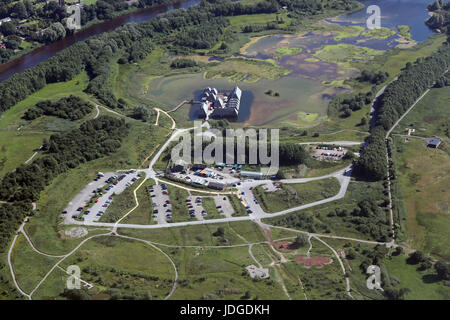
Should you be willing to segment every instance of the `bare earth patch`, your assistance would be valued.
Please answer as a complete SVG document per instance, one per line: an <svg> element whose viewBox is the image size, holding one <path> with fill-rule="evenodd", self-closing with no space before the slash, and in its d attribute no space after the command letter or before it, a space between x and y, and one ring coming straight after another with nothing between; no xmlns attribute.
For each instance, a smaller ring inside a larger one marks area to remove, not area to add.
<svg viewBox="0 0 450 320"><path fill-rule="evenodd" d="M322 257L318 256L314 257L296 256L296 262L300 264L304 264L305 267L308 268L312 267L321 268L325 265L333 263L333 259L326 257Z"/></svg>
<svg viewBox="0 0 450 320"><path fill-rule="evenodd" d="M76 238L80 238L85 236L89 233L88 232L87 228L81 227L72 227L72 228L65 230L65 234L67 237Z"/></svg>

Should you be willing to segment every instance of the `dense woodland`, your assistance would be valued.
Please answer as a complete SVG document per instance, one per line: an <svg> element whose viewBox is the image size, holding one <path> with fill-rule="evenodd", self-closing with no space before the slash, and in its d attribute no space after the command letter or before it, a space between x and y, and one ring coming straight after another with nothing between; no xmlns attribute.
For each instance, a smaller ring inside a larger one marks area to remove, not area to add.
<svg viewBox="0 0 450 320"><path fill-rule="evenodd" d="M23 118L27 120L33 120L43 115L50 116L55 116L64 119L68 119L73 121L81 119L92 111L93 105L89 103L78 97L71 95L71 96L63 98L57 101L53 102L49 100L42 101L37 103L34 108L31 108L26 111Z"/></svg>

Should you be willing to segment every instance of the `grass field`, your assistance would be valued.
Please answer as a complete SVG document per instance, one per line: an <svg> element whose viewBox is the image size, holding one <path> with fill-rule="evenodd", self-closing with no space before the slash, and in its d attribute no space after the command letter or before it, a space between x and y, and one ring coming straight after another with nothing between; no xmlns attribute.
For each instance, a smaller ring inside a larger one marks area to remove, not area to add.
<svg viewBox="0 0 450 320"><path fill-rule="evenodd" d="M445 41L445 36L439 35L432 35L428 40L419 43L412 48L402 49L394 48L389 50L384 54L376 57L369 61L358 63L353 63L361 69L369 69L386 72L390 74L389 80L392 80L405 66L407 62L414 62L420 57L425 57L437 50L440 45Z"/></svg>
<svg viewBox="0 0 450 320"><path fill-rule="evenodd" d="M405 299L416 300L446 300L450 299L450 287L444 285L441 281L437 281L435 272L433 268L426 271L417 271L418 266L406 263L406 256L401 255L399 256L394 256L391 260L385 259L384 263L386 267L389 277L395 276L400 282L397 286L400 288L404 287L410 290L405 296Z"/></svg>
<svg viewBox="0 0 450 320"><path fill-rule="evenodd" d="M385 195L383 194L384 188L381 182L363 182L359 181L350 183L346 194L343 199L338 200L311 208L300 211L298 212L304 212L309 216L313 217L315 226L316 232L321 233L326 233L332 235L337 235L369 240L374 240L371 236L360 232L355 229L355 225L344 222L341 217L335 216L329 217L327 213L334 212L336 208L343 209L350 211L357 207L358 202L365 200L373 200L382 203L385 199ZM278 218L263 219L263 223L273 224ZM291 216L296 213L290 213Z"/></svg>
<svg viewBox="0 0 450 320"><path fill-rule="evenodd" d="M204 76L206 79L225 78L232 82L238 82L242 81L247 82L256 82L263 78L271 80L275 80L281 77L281 76L289 74L290 71L273 63L261 60L237 58L232 58L226 60L218 65L208 69Z"/></svg>
<svg viewBox="0 0 450 320"><path fill-rule="evenodd" d="M217 210L216 205L213 197L202 197L202 205L205 211L207 212L207 217L206 215L205 219L213 219L224 218L224 215L220 214L218 208Z"/></svg>
<svg viewBox="0 0 450 320"><path fill-rule="evenodd" d="M234 211L233 216L246 216L247 214L246 210L244 206L241 201L237 198L237 196L233 194L234 195L228 195L228 198L230 202L233 207Z"/></svg>
<svg viewBox="0 0 450 320"><path fill-rule="evenodd" d="M186 245L191 246L193 245L198 246L236 245L245 243L236 233L243 235L248 242L258 242L267 240L259 227L255 223L243 221L244 222L225 223L194 225L183 227L177 227L148 230L137 230L124 228L119 229L119 233L163 244L176 245L182 246ZM220 226L224 231L224 237L219 237L214 235Z"/></svg>
<svg viewBox="0 0 450 320"><path fill-rule="evenodd" d="M382 27L378 28L376 28L371 30L367 30L362 33L363 35L367 37L371 37L379 39L385 39L390 37L396 34L397 33L393 30L388 28Z"/></svg>
<svg viewBox="0 0 450 320"><path fill-rule="evenodd" d="M338 180L333 178L326 179L296 184L280 184L283 186L278 191L272 192L265 192L260 185L254 189L254 194L256 198L260 203L263 209L267 212L276 212L293 207L331 197L338 193L340 186Z"/></svg>
<svg viewBox="0 0 450 320"><path fill-rule="evenodd" d="M279 14L272 13L270 14L258 14L246 15L232 16L228 18L230 21L232 27L239 28L243 27L247 25L265 25L271 22L276 22L277 17L278 15L278 19L285 21L279 24L279 27L286 27L292 19L289 18L287 13L283 13Z"/></svg>
<svg viewBox="0 0 450 320"><path fill-rule="evenodd" d="M450 110L448 107L450 103L450 87L445 87L441 88L433 88L415 107L412 111L408 113L395 129L394 133L403 134L407 134L407 130L411 128L416 130L415 132L410 134L417 136L429 137L436 136L443 138L448 139L450 135L449 121L450 117Z"/></svg>
<svg viewBox="0 0 450 320"><path fill-rule="evenodd" d="M409 40L411 39L411 35L410 30L411 32L411 27L407 25L399 25L396 27L400 35L401 36L407 40Z"/></svg>
<svg viewBox="0 0 450 320"><path fill-rule="evenodd" d="M299 53L302 51L302 48L294 48L284 47L280 47L276 49L275 52L282 55L291 55Z"/></svg>
<svg viewBox="0 0 450 320"><path fill-rule="evenodd" d="M164 255L153 248L141 242L113 237L100 237L93 239L85 244L79 251L62 263L63 268L73 264L78 265L82 271L81 276L84 280L95 285L90 294L96 295L104 293L112 296L112 292L107 290L114 288L114 294L126 299L135 296L139 299L162 299L169 293L172 288L173 282L175 276L173 268L170 262Z"/></svg>
<svg viewBox="0 0 450 320"><path fill-rule="evenodd" d="M137 192L137 197L139 202L139 206L129 215L123 220L123 223L128 224L154 224L157 222L153 218L153 203L151 199L150 194L148 190L148 186L156 184L153 179L148 179L140 188Z"/></svg>
<svg viewBox="0 0 450 320"><path fill-rule="evenodd" d="M408 236L408 243L413 247L435 256L446 260L450 260L450 249L447 245L450 241L448 230L450 230L450 220L448 216L450 205L450 163L449 153L439 149L430 149L426 147L424 141L420 139L413 139L409 142L405 143L403 138L398 137L396 141L397 148L396 159L396 164L398 175L398 181L400 185L398 197L401 201L397 205L405 208L407 214L406 219L406 228Z"/></svg>
<svg viewBox="0 0 450 320"><path fill-rule="evenodd" d="M167 190L169 194L169 198L172 206L172 217L171 222L193 221L197 218L191 218L189 214L188 208L185 201L189 196L188 191L175 187L171 185L167 185Z"/></svg>
<svg viewBox="0 0 450 320"><path fill-rule="evenodd" d="M12 262L16 278L22 290L27 293L30 293L50 269L57 261L57 258L47 257L39 254L34 251L28 243L24 236L20 235L15 245L12 257Z"/></svg>
<svg viewBox="0 0 450 320"><path fill-rule="evenodd" d="M342 43L334 45L326 45L321 49L314 53L314 57L318 58L323 61L337 64L342 68L346 69L350 69L354 68L352 64L353 60L362 60L366 61L372 59L376 55L380 55L384 52L378 50L347 44Z"/></svg>

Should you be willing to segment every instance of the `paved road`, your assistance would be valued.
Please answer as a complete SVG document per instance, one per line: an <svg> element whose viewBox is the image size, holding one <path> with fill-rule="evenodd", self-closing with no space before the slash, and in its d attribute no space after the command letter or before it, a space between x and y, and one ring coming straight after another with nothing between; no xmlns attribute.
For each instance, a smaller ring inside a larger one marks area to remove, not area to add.
<svg viewBox="0 0 450 320"><path fill-rule="evenodd" d="M395 128L408 113L414 108L417 104L430 90L431 89L427 89L414 103L408 110L404 113L403 114L394 124L388 131L385 138L387 139L391 133Z"/></svg>
<svg viewBox="0 0 450 320"><path fill-rule="evenodd" d="M35 152L33 154L29 159L25 161L25 164L27 164L32 161L35 156L39 153L39 150L40 152L43 146L40 146L38 150Z"/></svg>
<svg viewBox="0 0 450 320"><path fill-rule="evenodd" d="M233 207L230 202L227 196L226 196L220 195L222 196L217 196L213 197L216 207L219 206L222 208L218 208L219 213L220 212L222 211L222 213L221 214L228 218L231 218L234 211Z"/></svg>

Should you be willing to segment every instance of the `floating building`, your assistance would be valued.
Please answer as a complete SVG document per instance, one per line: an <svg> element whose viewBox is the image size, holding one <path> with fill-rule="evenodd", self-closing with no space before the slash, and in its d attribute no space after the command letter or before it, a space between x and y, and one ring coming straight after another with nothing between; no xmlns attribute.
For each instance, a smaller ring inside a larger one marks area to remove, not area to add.
<svg viewBox="0 0 450 320"><path fill-rule="evenodd" d="M203 92L201 96L200 112L199 116L203 118L221 119L224 118L237 118L239 114L240 102L241 102L242 92L240 88L236 86L230 93L219 93L216 88L206 87Z"/></svg>

